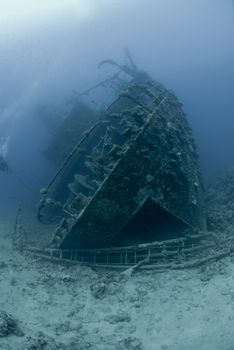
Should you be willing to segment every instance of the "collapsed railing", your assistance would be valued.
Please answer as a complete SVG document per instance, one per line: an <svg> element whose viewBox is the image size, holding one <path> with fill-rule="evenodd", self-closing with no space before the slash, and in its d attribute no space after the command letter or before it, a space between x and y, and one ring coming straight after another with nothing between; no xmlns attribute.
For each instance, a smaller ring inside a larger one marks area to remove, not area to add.
<svg viewBox="0 0 234 350"><path fill-rule="evenodd" d="M135 267L158 270L181 269L196 267L203 264L226 257L234 252L234 236L219 235L211 232L190 233L180 238L122 247L115 247L96 249L79 249L73 250L49 248L39 248L28 245L27 232L23 226L22 221L22 210L19 206L15 222L12 240L12 247L21 252L33 254L34 256L56 262L87 265L93 267L116 268L123 269Z"/></svg>
<svg viewBox="0 0 234 350"><path fill-rule="evenodd" d="M140 244L136 246L107 248L101 249L86 249L66 250L49 248L43 249L30 247L25 249L28 252L35 254L36 256L49 259L53 261L76 263L97 267L124 268L141 264L141 268L156 269L179 269L199 266L209 261L222 258L230 254L232 250L230 243L225 245L217 243L214 233L204 233L202 234L190 235L185 237L166 241L156 242L145 244Z"/></svg>

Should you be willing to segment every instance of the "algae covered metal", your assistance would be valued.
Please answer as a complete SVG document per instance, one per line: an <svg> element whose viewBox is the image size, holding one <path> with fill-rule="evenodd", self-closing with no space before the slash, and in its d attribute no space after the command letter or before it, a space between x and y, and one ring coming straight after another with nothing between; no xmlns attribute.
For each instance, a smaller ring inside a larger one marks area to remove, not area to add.
<svg viewBox="0 0 234 350"><path fill-rule="evenodd" d="M163 85L153 80L144 72L138 70L131 60L128 65L121 66L109 60L103 63L110 63L118 68L119 74L97 86L106 90L115 87L115 94L107 106L94 109L89 101L84 99L93 89L79 95L69 116L64 120L46 152L47 157L57 164L62 163L57 172L43 193L38 212L38 219L42 222L53 222L57 224L51 246L55 248L69 249L114 247L146 243L183 236L188 228L203 230L205 226L205 219L202 182L198 162L198 156L192 133L181 105L174 93L165 89Z"/></svg>

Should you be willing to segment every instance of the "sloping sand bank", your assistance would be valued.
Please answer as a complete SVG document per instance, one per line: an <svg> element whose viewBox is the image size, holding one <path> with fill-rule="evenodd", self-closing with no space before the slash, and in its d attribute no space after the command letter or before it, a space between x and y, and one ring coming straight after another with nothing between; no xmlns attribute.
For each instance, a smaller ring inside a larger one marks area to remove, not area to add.
<svg viewBox="0 0 234 350"><path fill-rule="evenodd" d="M0 310L4 310L18 320L21 328L25 335L20 337L15 335L0 338L0 349L29 350L41 349L46 350L62 349L75 350L87 349L104 350L138 349L153 350L198 350L230 350L234 348L234 335L233 331L234 317L234 261L231 257L199 270L175 271L158 274L154 272L147 273L139 272L128 279L112 272L95 272L89 268L77 266L67 267L21 255L11 249L11 233L13 224L12 220L2 220L0 226Z"/></svg>

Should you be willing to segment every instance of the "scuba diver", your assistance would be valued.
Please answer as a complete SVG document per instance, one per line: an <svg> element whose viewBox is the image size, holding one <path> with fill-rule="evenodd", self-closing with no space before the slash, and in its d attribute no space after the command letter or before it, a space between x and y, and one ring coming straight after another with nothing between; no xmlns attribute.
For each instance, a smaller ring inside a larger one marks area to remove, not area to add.
<svg viewBox="0 0 234 350"><path fill-rule="evenodd" d="M0 157L0 172L4 172L6 173L13 174L17 180L18 181L23 185L26 189L31 191L31 187L22 180L19 174L11 169L8 164L5 160L1 154Z"/></svg>
<svg viewBox="0 0 234 350"><path fill-rule="evenodd" d="M9 167L7 163L1 155L0 156L0 171L4 172L8 172L9 171Z"/></svg>

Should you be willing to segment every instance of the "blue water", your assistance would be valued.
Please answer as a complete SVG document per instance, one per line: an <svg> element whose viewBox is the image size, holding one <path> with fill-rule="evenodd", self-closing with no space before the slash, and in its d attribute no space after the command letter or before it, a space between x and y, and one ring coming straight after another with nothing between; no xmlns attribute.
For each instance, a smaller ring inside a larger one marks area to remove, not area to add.
<svg viewBox="0 0 234 350"><path fill-rule="evenodd" d="M29 333L39 329L54 334L56 341L60 331L66 330L71 318L84 308L83 320L75 319L75 331L82 322L88 332L84 331L83 335L92 337L93 349L108 349L98 347L104 338L107 345L110 337L119 341L119 335L134 332L134 327L117 326L106 338L109 329L106 322L103 327L100 321L112 306L124 309L128 302L135 303L134 295L138 296L144 314L139 313L143 326L138 334L145 342L147 350L171 350L200 348L204 350L229 350L234 349L232 335L233 323L233 262L217 265L210 269L198 272L174 274L166 280L163 274L159 277L141 275L142 282L130 280L126 286L126 305L122 301L122 291L125 287L125 283L116 291L116 279L110 286L109 302L103 301L103 306L94 313L89 304L90 299L94 308L99 306L100 300L91 299L90 291L93 281L99 283L100 275L93 272L88 279L88 271L76 273L77 285L71 285L71 299L62 297L69 294L66 283L60 291L62 277L56 281L56 292L53 283L58 268L42 265L39 276L32 270L39 266L28 260L12 260L12 252L2 240L7 240L10 248L10 233L17 207L22 203L29 217L34 212L40 196L39 192L56 172L57 168L43 156L54 134L37 118L35 111L39 106L54 106L66 116L72 106L68 102L75 93L82 91L97 83L110 74L109 68L97 69L98 63L104 59L109 58L123 64L125 48L129 48L137 66L175 92L182 103L193 131L200 158L200 165L206 187L234 166L234 5L232 0L45 0L38 1L24 0L0 1L0 153L8 163L10 172L0 172L0 193L1 249L6 252L0 256L2 274L2 258L7 260L5 274L0 283L4 297L0 306L16 312L17 318L22 319ZM218 276L213 285L206 281L201 285L200 274ZM140 349L132 339L121 339L127 349ZM44 321L51 302L52 329ZM98 322L90 334L88 326L93 321L93 314ZM149 310L147 303L149 289L152 303L156 309ZM169 346L173 340L182 337L183 342ZM56 304L60 313L60 319L55 322ZM61 270L67 279L73 270ZM85 281L80 300L79 292L83 286L79 274ZM226 212L224 207L225 199L221 198L220 208ZM18 279L18 272L23 275L21 288ZM138 317L136 303L133 314ZM37 318L41 310L45 310L42 317ZM4 288L9 285L10 297ZM20 299L23 312L17 307ZM231 209L227 216L229 220L232 215ZM230 223L229 234L234 231ZM169 284L167 292L163 289ZM57 321L62 322L59 329ZM63 326L64 316L67 323Z"/></svg>

